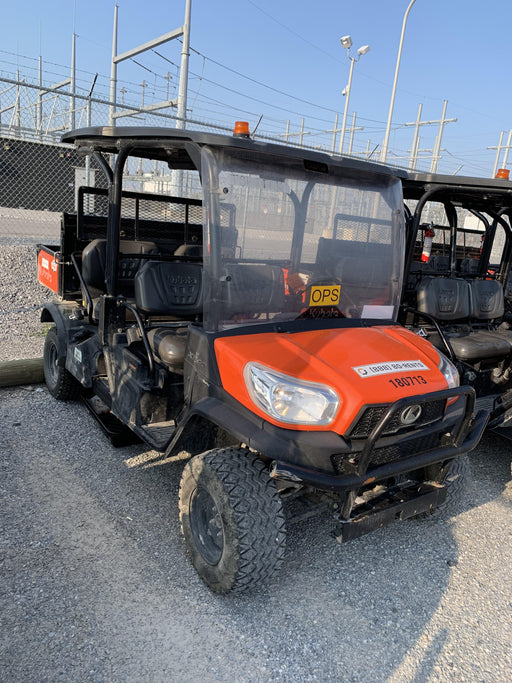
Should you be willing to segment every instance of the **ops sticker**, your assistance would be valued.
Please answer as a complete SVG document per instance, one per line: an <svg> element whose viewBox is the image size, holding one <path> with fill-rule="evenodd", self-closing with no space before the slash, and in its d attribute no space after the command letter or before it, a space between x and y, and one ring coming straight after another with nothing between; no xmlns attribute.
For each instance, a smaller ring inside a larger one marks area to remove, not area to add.
<svg viewBox="0 0 512 683"><path fill-rule="evenodd" d="M329 285L325 286L316 285L311 287L310 292L309 307L322 306L333 306L338 305L340 301L341 289L341 285Z"/></svg>

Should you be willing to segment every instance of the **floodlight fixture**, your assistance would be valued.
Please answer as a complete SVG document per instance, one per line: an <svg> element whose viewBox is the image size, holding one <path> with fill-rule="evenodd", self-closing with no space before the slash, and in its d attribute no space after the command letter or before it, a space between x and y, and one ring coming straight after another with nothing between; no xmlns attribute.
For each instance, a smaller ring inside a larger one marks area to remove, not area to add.
<svg viewBox="0 0 512 683"><path fill-rule="evenodd" d="M365 46L362 46L357 50L357 54L360 56L367 54L370 50L370 46L368 45L363 45Z"/></svg>
<svg viewBox="0 0 512 683"><path fill-rule="evenodd" d="M343 48L348 49L352 48L352 40L350 35L346 35L346 36L341 37L340 41Z"/></svg>

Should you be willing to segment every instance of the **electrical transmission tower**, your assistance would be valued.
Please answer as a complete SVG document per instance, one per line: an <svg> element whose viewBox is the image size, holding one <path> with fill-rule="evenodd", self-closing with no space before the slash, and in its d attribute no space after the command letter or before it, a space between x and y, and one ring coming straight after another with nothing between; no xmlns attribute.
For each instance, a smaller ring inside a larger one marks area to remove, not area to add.
<svg viewBox="0 0 512 683"><path fill-rule="evenodd" d="M405 123L404 126L415 126L415 133L409 161L409 168L414 169L418 161L419 143L420 142L419 131L420 126L427 125L439 124L439 129L432 152L432 158L430 172L435 173L438 169L438 163L440 158L441 145L444 127L447 123L456 122L457 118L446 119L446 111L448 102L445 100L443 104L443 109L441 119L435 120L421 121L422 104L419 105L417 120L411 123ZM424 151L431 151L429 150L421 150Z"/></svg>
<svg viewBox="0 0 512 683"><path fill-rule="evenodd" d="M502 150L506 150L503 158L502 167L506 167L508 162L508 153L511 148L512 136L512 130L510 130L508 136L506 145L502 145L504 131L501 131L499 142L497 146L486 147L489 149L496 149L497 151L493 170L492 177L495 177L498 169L500 155Z"/></svg>

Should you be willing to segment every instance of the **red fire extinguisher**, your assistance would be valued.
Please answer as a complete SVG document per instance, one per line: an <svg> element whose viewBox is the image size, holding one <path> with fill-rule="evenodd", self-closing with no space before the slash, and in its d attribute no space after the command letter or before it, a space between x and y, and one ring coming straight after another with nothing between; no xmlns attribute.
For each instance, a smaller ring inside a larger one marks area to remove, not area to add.
<svg viewBox="0 0 512 683"><path fill-rule="evenodd" d="M433 237L435 236L435 232L432 226L431 226L426 229L424 239L423 249L421 257L421 262L429 262L432 246Z"/></svg>

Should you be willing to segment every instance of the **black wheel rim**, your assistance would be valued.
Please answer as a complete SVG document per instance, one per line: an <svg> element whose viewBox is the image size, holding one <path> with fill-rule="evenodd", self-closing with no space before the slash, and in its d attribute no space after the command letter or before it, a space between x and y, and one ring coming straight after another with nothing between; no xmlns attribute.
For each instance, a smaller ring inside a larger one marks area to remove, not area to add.
<svg viewBox="0 0 512 683"><path fill-rule="evenodd" d="M221 516L213 499L209 493L204 489L199 488L194 491L191 499L190 508L190 523L196 546L204 560L212 565L217 565L221 558L224 546L224 531Z"/></svg>
<svg viewBox="0 0 512 683"><path fill-rule="evenodd" d="M55 344L50 344L48 349L47 364L47 369L50 381L52 385L56 385L58 378L58 353Z"/></svg>

